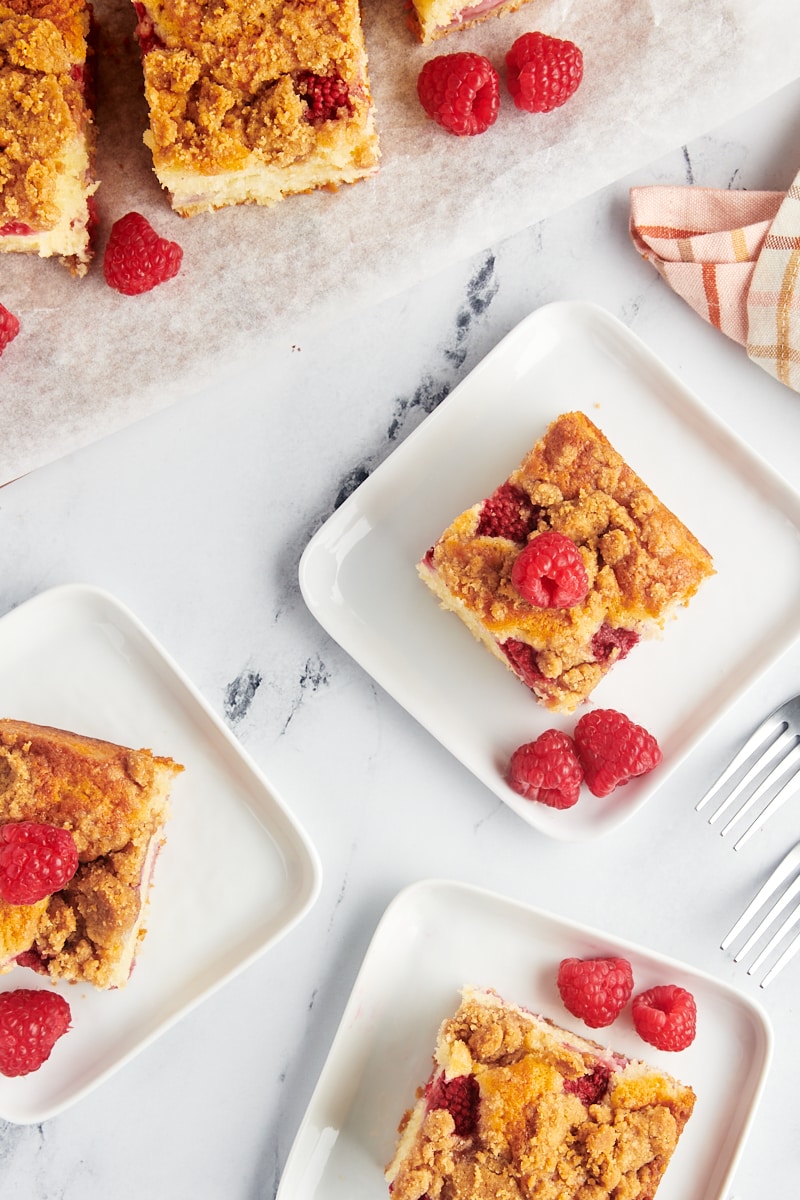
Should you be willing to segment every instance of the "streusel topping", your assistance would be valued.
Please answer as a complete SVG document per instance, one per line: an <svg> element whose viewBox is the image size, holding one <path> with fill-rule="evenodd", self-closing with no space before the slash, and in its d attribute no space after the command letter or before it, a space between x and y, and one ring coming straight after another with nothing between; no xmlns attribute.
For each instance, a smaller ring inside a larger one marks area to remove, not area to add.
<svg viewBox="0 0 800 1200"><path fill-rule="evenodd" d="M347 86L349 103L337 111L337 119L360 124L369 105L363 49L354 38L360 19L358 0L331 0L312 4L297 0L230 0L215 6L191 0L165 0L148 4L140 20L140 35L147 28L144 59L145 91L151 114L151 134L146 137L156 160L211 173L239 168L253 152L266 162L283 167L307 155L314 146L333 139L332 133L309 120L309 109L296 85L303 73L340 79Z"/></svg>

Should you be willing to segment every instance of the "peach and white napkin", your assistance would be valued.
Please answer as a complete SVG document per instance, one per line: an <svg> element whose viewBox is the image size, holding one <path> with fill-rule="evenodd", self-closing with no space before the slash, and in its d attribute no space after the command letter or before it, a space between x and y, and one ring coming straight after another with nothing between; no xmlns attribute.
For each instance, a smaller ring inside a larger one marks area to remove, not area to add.
<svg viewBox="0 0 800 1200"><path fill-rule="evenodd" d="M692 187L654 186L631 189L630 233L634 244L642 256L653 264L669 285L711 324L745 347L750 358L785 385L800 392L800 174L786 192L754 192Z"/></svg>

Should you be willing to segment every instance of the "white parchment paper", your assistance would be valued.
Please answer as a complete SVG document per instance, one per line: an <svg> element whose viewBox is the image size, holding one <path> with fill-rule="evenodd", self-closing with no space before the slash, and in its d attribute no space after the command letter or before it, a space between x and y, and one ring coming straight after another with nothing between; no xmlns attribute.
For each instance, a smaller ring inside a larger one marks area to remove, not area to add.
<svg viewBox="0 0 800 1200"><path fill-rule="evenodd" d="M272 345L297 341L305 322L341 319L564 207L750 107L798 76L800 8L781 0L533 0L518 12L421 48L405 27L405 0L362 0L382 155L380 174L347 189L291 198L272 208L238 208L184 220L173 214L155 178L141 136L147 122L129 0L95 0L101 35L99 98L100 253L86 279L74 280L58 263L21 255L0 255L0 300L21 319L22 332L0 359L0 484L264 358ZM580 89L564 108L543 116L517 112L505 91L497 124L479 138L455 139L426 118L416 98L416 79L424 60L439 53L471 48L490 57L503 75L504 54L515 37L531 28L573 39L583 50L586 72ZM133 208L145 214L160 233L182 243L185 263L178 278L141 297L121 297L106 286L99 264L110 223Z"/></svg>

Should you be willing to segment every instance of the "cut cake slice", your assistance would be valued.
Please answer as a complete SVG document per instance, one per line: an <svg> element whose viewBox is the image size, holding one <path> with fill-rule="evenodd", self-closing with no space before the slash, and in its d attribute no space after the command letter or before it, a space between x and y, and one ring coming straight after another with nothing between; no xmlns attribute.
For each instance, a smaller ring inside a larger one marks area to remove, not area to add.
<svg viewBox="0 0 800 1200"><path fill-rule="evenodd" d="M462 0L410 0L411 9L410 18L410 25L422 43L427 43L452 31L469 28L491 16L497 16L517 11L529 0L476 0L466 3Z"/></svg>
<svg viewBox="0 0 800 1200"><path fill-rule="evenodd" d="M178 214L187 216L239 204L271 205L287 195L356 182L378 170L379 154L368 76L367 55L357 0L234 0L217 8L190 0L136 0L137 32L142 52L145 89L151 124L143 138L152 152L154 170Z"/></svg>
<svg viewBox="0 0 800 1200"><path fill-rule="evenodd" d="M169 788L182 767L168 758L155 756L149 749L136 750L58 729L5 719L0 721L0 822L32 821L62 826L73 834L80 862L76 873L64 889L32 906L0 904L0 972L19 965L31 967L55 979L89 983L100 989L119 988L127 982L145 932L144 921L154 866L169 814Z"/></svg>
<svg viewBox="0 0 800 1200"><path fill-rule="evenodd" d="M92 197L98 185L94 177L95 128L91 108L92 90L91 7L82 0L0 0L0 252L22 252L57 258L76 276L84 276L92 259L94 222Z"/></svg>
<svg viewBox="0 0 800 1200"><path fill-rule="evenodd" d="M470 1200L496 1198L504 1200L622 1200L652 1200L696 1103L694 1091L657 1067L620 1055L526 1010L507 1003L493 990L465 988L457 1013L443 1022L437 1038L432 1071L414 1107L403 1116L395 1155L385 1172L392 1200Z"/></svg>
<svg viewBox="0 0 800 1200"><path fill-rule="evenodd" d="M641 637L657 634L677 608L687 604L705 578L714 573L711 557L695 536L654 494L583 412L561 414L507 480L487 499L458 515L418 565L419 575L445 608L457 614L477 639L526 684L540 703L551 710L569 713L585 700L612 666L627 655ZM585 600L569 608L539 608L524 600L511 581L513 564L532 536L552 529L571 539L580 550L590 585Z"/></svg>

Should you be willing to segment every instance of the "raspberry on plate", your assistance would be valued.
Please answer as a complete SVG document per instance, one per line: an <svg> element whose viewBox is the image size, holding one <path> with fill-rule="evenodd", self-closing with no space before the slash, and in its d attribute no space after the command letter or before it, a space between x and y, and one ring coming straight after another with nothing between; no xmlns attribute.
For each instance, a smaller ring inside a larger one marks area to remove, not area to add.
<svg viewBox="0 0 800 1200"><path fill-rule="evenodd" d="M20 323L17 317L0 303L0 356L10 342L17 336L20 328Z"/></svg>
<svg viewBox="0 0 800 1200"><path fill-rule="evenodd" d="M421 104L428 116L450 132L458 136L470 136L482 133L496 121L499 109L499 76L490 61L481 55L469 52L437 56L425 63L418 78L417 89Z"/></svg>
<svg viewBox="0 0 800 1200"><path fill-rule="evenodd" d="M182 248L176 243L159 236L145 217L136 212L130 212L115 222L112 227L104 255L103 270L106 281L111 287L125 295L134 295L146 292L174 277L180 269L183 253Z"/></svg>
<svg viewBox="0 0 800 1200"><path fill-rule="evenodd" d="M55 1044L70 1028L71 1013L68 1002L57 992L32 989L19 989L0 994L0 1074L9 1077L26 1075L36 1070L48 1059Z"/></svg>
<svg viewBox="0 0 800 1200"><path fill-rule="evenodd" d="M641 1038L658 1049L666 1051L680 1051L687 1048L694 1040L696 1032L696 1003L692 994L687 990L676 985L663 985L651 988L633 997L632 1012L634 1025Z"/></svg>
<svg viewBox="0 0 800 1200"><path fill-rule="evenodd" d="M547 531L532 538L514 563L511 574L511 581L525 600L539 608L570 608L584 600L587 594L589 585L586 569L578 547L570 538L557 531Z"/></svg>
<svg viewBox="0 0 800 1200"><path fill-rule="evenodd" d="M550 729L545 731L534 741L518 747L511 756L507 773L507 781L514 791L526 798L562 810L573 806L578 801L583 774L572 739L561 731Z"/></svg>
<svg viewBox="0 0 800 1200"><path fill-rule="evenodd" d="M49 824L27 821L5 823L0 828L0 899L12 905L32 905L62 889L75 873L78 866L78 853L75 841L69 830Z"/></svg>
<svg viewBox="0 0 800 1200"><path fill-rule="evenodd" d="M516 40L506 55L507 85L517 107L529 112L546 113L562 105L575 93L583 77L583 59L581 50L571 41L554 38L539 32L532 32L523 35Z"/></svg>
<svg viewBox="0 0 800 1200"><path fill-rule="evenodd" d="M595 796L604 797L633 778L649 772L661 762L662 753L655 738L643 727L632 722L627 716L613 709L597 709L582 716L576 724L573 735L578 756L584 771L585 780L590 790Z"/></svg>
<svg viewBox="0 0 800 1200"><path fill-rule="evenodd" d="M572 957L564 959L560 964L557 977L557 986L563 1002L568 1011L593 1028L605 1027L612 1023L628 1003L633 989L633 977L631 965L626 959L619 957L581 959Z"/></svg>

